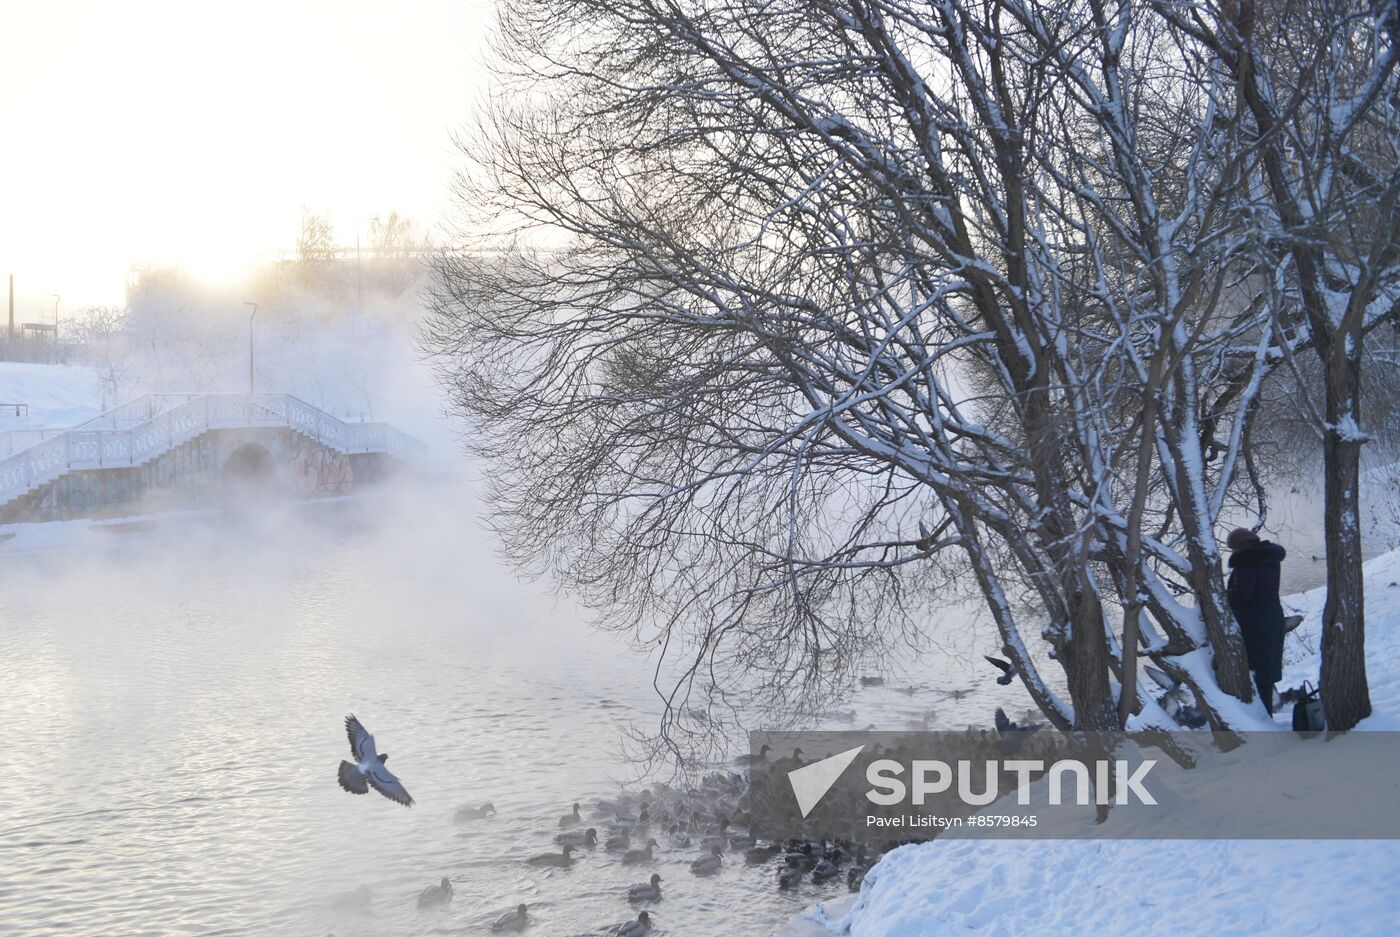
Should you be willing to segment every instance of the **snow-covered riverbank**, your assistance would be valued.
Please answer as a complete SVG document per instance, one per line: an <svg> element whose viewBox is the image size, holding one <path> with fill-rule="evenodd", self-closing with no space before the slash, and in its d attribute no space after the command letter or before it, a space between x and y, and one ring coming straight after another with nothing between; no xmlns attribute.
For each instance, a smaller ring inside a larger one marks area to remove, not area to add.
<svg viewBox="0 0 1400 937"><path fill-rule="evenodd" d="M1400 841L1080 841L1076 840L1010 841L943 840L896 849L870 871L860 895L815 907L784 931L784 935L837 934L853 937L937 937L972 932L989 937L1078 937L1083 934L1132 934L1136 937L1228 936L1293 934L1360 937L1393 935L1400 916ZM1392 551L1366 564L1368 670L1375 714L1361 726L1370 730L1400 730L1400 551ZM1322 588L1285 599L1307 617L1287 645L1284 687L1317 680Z"/></svg>
<svg viewBox="0 0 1400 937"><path fill-rule="evenodd" d="M0 362L0 404L10 404L9 408L0 405L0 433L48 428L68 428L95 417L101 410L101 382L93 370L83 366L12 362ZM0 456L7 454L4 446L0 444Z"/></svg>

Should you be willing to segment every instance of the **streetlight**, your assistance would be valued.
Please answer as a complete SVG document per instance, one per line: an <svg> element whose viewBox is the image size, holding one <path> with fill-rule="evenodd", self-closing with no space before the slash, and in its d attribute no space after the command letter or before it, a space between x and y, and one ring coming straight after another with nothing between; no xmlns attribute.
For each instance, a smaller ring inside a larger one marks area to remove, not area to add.
<svg viewBox="0 0 1400 937"><path fill-rule="evenodd" d="M56 346L58 336L58 309L60 297L58 294L51 294L55 300L54 309L54 319L53 338Z"/></svg>
<svg viewBox="0 0 1400 937"><path fill-rule="evenodd" d="M245 301L243 305L252 307L249 318L249 393L251 396L254 392L254 345L253 341L254 337L253 326L254 320L258 307L258 303L249 301Z"/></svg>

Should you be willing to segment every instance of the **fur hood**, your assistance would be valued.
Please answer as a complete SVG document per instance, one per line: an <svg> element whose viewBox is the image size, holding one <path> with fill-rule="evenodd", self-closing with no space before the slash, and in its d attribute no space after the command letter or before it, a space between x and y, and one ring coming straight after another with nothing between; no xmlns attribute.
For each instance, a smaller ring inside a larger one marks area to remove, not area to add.
<svg viewBox="0 0 1400 937"><path fill-rule="evenodd" d="M1260 565L1268 563L1281 563L1286 555L1286 551L1281 545L1268 541L1260 541L1244 548L1232 552L1229 558L1228 565L1232 568L1249 565Z"/></svg>

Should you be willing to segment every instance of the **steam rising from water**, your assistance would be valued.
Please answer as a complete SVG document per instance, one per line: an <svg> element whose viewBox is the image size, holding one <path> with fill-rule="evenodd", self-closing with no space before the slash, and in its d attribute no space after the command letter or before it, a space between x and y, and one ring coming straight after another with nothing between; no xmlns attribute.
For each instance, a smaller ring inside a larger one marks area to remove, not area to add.
<svg viewBox="0 0 1400 937"><path fill-rule="evenodd" d="M305 336L292 327L330 313L313 308L265 322L260 388L295 393L342 416L363 408L437 444L439 462L422 478L353 497L230 513L218 509L132 523L36 525L0 548L0 682L0 725L6 726L6 768L0 774L0 920L24 933L108 934L147 931L338 934L474 933L523 900L547 933L579 933L635 916L620 895L652 872L594 854L567 872L527 870L525 857L554 849L555 818L574 801L612 794L630 769L616 760L619 722L655 722L652 663L586 624L589 617L539 584L523 584L497 561L472 487L441 467L455 463L454 433L411 346L411 323L345 315ZM1020 688L997 689L979 655L997 643L957 608L930 625L943 653L887 676L886 686L822 703L851 713L842 727L955 727L986 722L994 705L1024 711ZM654 915L662 934L763 933L827 892L778 892L767 876L732 862L711 882L692 881L686 868L695 851L662 849L656 868L670 884ZM245 317L215 309L178 343L122 351L130 391L242 390ZM364 721L420 806L408 811L378 797L354 798L335 786L335 766L347 753L341 721L351 711ZM457 898L442 910L418 912L416 893L447 875ZM455 826L455 808L490 800L500 809L496 820ZM368 912L337 909L339 898L365 884L374 896ZM1297 563L1309 563L1305 518L1288 543Z"/></svg>
<svg viewBox="0 0 1400 937"><path fill-rule="evenodd" d="M242 515L208 514L108 531L67 524L44 548L8 557L0 569L1 681L16 690L0 696L0 724L7 726L7 768L0 775L0 853L12 887L0 895L0 916L20 932L129 933L143 930L364 935L481 932L493 918L524 900L548 933L579 933L635 916L621 895L652 872L591 853L574 870L539 872L522 864L531 855L552 850L557 818L573 801L613 795L630 770L615 759L619 722L655 723L651 663L586 625L586 616L537 585L522 584L496 561L469 486L441 482ZM732 860L714 880L693 880L686 867L696 851L665 848L654 867L672 884L654 915L663 934L763 933L820 896L814 891L778 892L767 874ZM409 811L378 797L352 797L337 788L334 768L347 751L341 721L352 711L364 721L419 805ZM888 687L857 701L860 718L898 727L931 704ZM458 896L441 911L418 911L416 893L446 874ZM494 801L500 817L466 826L451 822L457 806ZM364 885L375 895L369 913L336 910L337 897ZM945 704L953 724L992 702L990 697Z"/></svg>

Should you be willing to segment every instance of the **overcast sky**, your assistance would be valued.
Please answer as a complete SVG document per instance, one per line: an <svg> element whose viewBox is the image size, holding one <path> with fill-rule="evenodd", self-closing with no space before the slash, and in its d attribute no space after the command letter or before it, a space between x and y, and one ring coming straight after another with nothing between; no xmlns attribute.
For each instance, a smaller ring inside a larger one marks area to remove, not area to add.
<svg viewBox="0 0 1400 937"><path fill-rule="evenodd" d="M209 280L228 280L252 260L294 246L303 208L330 213L340 241L352 244L371 216L395 210L431 227L449 210L448 185L458 162L449 136L463 126L484 86L481 74L491 0L247 0L219 5L170 0L6 2L0 5L0 179L0 292L6 272L15 274L18 321L52 314L53 293L66 313L88 303L122 301L127 268L136 262L179 263Z"/></svg>

